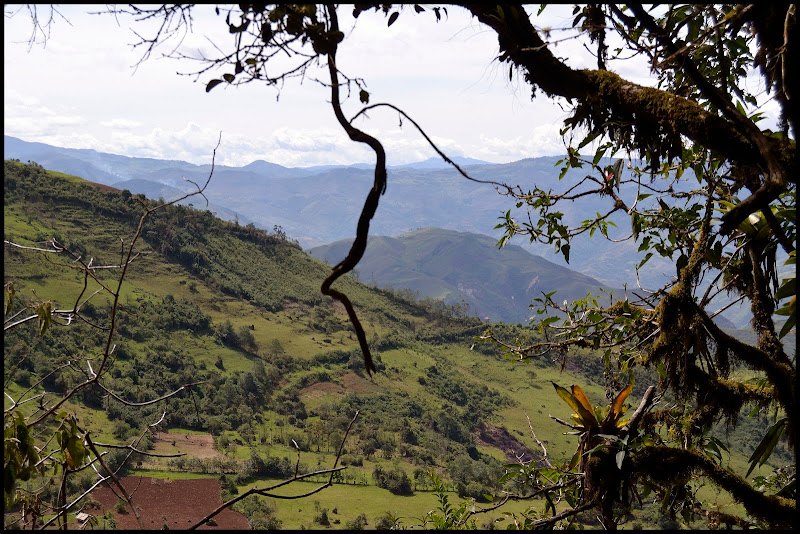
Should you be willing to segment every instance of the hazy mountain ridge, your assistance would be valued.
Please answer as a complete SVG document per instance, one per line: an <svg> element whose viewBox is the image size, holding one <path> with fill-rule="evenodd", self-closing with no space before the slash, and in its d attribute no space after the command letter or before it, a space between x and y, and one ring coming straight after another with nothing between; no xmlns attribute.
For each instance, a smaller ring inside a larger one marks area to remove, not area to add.
<svg viewBox="0 0 800 534"><path fill-rule="evenodd" d="M217 165L205 194L209 202L209 209L221 217L271 230L277 225L306 249L353 237L362 206L373 181L373 171L369 165L289 168L259 160L239 168ZM388 187L370 227L371 235L397 236L419 228L432 227L490 235L496 240L500 238L499 230L493 230L500 216L514 206L508 197L498 194L493 185L467 180L439 159L433 158L425 162L389 168ZM65 149L4 136L5 157L36 161L46 168L86 177L90 180L112 186L131 179L145 180L153 184L127 182L132 192L147 194L163 184L183 191L208 180L212 166L106 154L92 150ZM602 238L583 235L572 240L569 264L549 246L530 242L520 235L512 243L559 265L587 275L610 287L637 287L636 266L643 256L633 241L611 244ZM508 164L480 164L466 158L455 158L475 179L518 184L524 188L561 189L570 181L582 178L586 170L571 169L561 181L558 177L557 156L525 159ZM655 255L638 274L638 281L645 289L657 289L675 275L674 262ZM610 207L598 200L586 197L560 206L566 223L574 224ZM739 327L746 326L750 316L749 310L732 306L724 314ZM611 228L611 236L620 237L630 234L630 220L622 214L614 219L619 228ZM622 195L633 197L636 193L635 185L622 186ZM194 206L205 209L203 199L195 199ZM526 217L523 211L515 216Z"/></svg>
<svg viewBox="0 0 800 534"><path fill-rule="evenodd" d="M360 280L380 287L407 288L417 292L420 297L440 298L451 305L463 301L470 305L470 313L491 321L526 324L535 311L529 309L532 299L556 290L555 300L584 298L588 293L599 294L603 283L537 256L516 245L510 245L498 250L494 239L485 235L434 228L424 228L395 237L385 236L371 236L365 253L357 268ZM353 240L341 240L331 244L309 249L308 253L333 265L346 256ZM623 291L619 289L612 292L619 297Z"/></svg>

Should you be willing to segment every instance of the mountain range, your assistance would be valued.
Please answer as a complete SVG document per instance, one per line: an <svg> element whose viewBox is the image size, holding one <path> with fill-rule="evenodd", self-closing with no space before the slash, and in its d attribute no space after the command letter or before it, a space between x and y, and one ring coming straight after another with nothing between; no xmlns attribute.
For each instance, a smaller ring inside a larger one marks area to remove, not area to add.
<svg viewBox="0 0 800 534"><path fill-rule="evenodd" d="M208 203L196 198L184 201L228 220L272 230L278 227L308 250L340 240L352 239L364 199L374 180L370 164L291 168L260 160L241 167L216 165L205 193ZM398 237L425 228L490 235L483 243L495 242L503 235L493 228L514 203L489 184L467 180L442 160L433 159L422 162L388 168L388 187L370 227L371 236ZM4 136L4 155L6 159L32 160L51 170L82 176L89 180L153 198L174 199L195 188L191 183L204 184L211 173L211 165L197 165L181 161L128 157L84 149L70 149ZM512 243L564 269L590 278L606 287L637 287L636 265L642 256L634 242L612 243L598 237L579 236L572 241L569 265L551 247L518 238ZM528 158L508 164L492 164L467 158L454 158L473 178L546 190L564 188L564 183L582 177L581 169L572 169L560 181L556 157ZM638 273L638 281L644 288L657 288L674 275L674 262L655 256ZM609 207L587 197L562 206L565 222L575 224L597 212L606 211ZM424 283L416 279L414 288L422 295L472 300L470 282L461 282L468 291L456 296L446 281ZM362 274L374 273L377 283L398 287L401 280L383 279L393 271L382 268L367 269L361 264ZM732 307L724 314L739 328L749 321L749 310ZM629 220L619 217L609 235L619 238L629 233ZM487 315L498 316L498 302L487 307ZM635 197L636 191L622 187L621 194ZM526 308L528 303L504 307L509 310ZM408 271L407 266L396 264L396 272ZM432 293L422 292L428 286ZM503 315L509 318L523 315Z"/></svg>

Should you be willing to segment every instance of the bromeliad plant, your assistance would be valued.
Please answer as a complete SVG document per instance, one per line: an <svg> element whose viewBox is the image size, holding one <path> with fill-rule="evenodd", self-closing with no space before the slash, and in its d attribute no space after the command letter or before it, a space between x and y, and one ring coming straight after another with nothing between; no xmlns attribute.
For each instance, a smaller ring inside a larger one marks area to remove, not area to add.
<svg viewBox="0 0 800 534"><path fill-rule="evenodd" d="M610 441L621 440L620 434L625 434L627 429L623 430L629 420L621 418L627 410L625 401L633 389L632 384L625 387L617 396L612 404L604 408L600 406L592 406L583 390L577 385L571 385L571 392L565 388L553 383L557 393L575 412L572 416L572 420L575 424L571 426L577 430L573 433L580 435L578 447L568 466L571 469L578 466L582 472L592 451ZM625 451L619 451L622 455L617 463L621 464Z"/></svg>
<svg viewBox="0 0 800 534"><path fill-rule="evenodd" d="M630 461L625 462L631 448L654 443L652 438L638 432L638 424L646 409L650 408L655 389L654 385L647 389L638 408L630 418L623 418L629 406L625 403L633 389L632 383L620 391L609 406L593 406L580 386L572 385L570 390L553 383L556 392L575 412L572 416L572 424L555 419L573 429L572 433L580 436L577 449L566 469L571 470L577 468L584 478L580 494L587 495L594 505L601 509L603 524L616 525L614 511L619 502L626 510L635 491L634 479L631 475Z"/></svg>

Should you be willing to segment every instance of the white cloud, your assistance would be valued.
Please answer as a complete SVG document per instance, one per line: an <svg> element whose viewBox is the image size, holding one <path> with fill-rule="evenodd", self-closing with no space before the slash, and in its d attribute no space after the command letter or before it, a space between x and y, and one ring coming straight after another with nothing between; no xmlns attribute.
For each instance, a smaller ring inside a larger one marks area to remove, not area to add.
<svg viewBox="0 0 800 534"><path fill-rule="evenodd" d="M289 81L277 101L275 88L252 84L240 87L220 86L206 94L204 85L219 73L208 73L198 78L176 75L196 70L200 64L160 59L160 53L172 50L178 40L166 44L136 70L131 67L141 58L141 49L134 50L130 19L85 14L87 5L59 7L73 25L57 20L46 47L25 45L29 30L23 14L4 20L4 133L27 140L134 156L184 160L198 164L209 163L221 131L223 136L216 162L228 165L245 165L258 159L289 166L374 162L370 148L350 141L337 123L329 103L331 92L311 79ZM529 86L516 75L509 83L507 66L496 63L497 37L456 6L448 8L449 15L438 24L430 8L419 15L407 4L398 20L388 29L383 14L370 11L359 17L353 30L349 9L343 9L342 26L348 35L340 49L340 65L348 75L363 77L372 96L371 102L391 102L410 114L449 156L462 155L499 163L530 157L562 154L564 150L558 131L567 113L542 95L531 102ZM397 113L386 108L372 110L367 118L359 118L354 125L379 138L386 148L389 165L413 162L437 155L407 120L400 128ZM192 55L213 53L206 34L222 47L229 47L232 37L211 6L198 6L194 12L195 34L186 35L180 50ZM572 66L595 66L578 39L559 43L555 54L569 58ZM548 6L539 25L569 26L571 7ZM646 79L646 67L620 62L619 71ZM348 117L362 108L356 95L342 105ZM566 37L571 31L553 30L553 38ZM143 36L152 33L137 23L136 28ZM774 113L774 104L764 108Z"/></svg>
<svg viewBox="0 0 800 534"><path fill-rule="evenodd" d="M117 118L99 123L103 126L114 129L133 129L142 126L142 122L121 118Z"/></svg>
<svg viewBox="0 0 800 534"><path fill-rule="evenodd" d="M558 155L563 154L565 150L559 131L559 125L553 124L546 124L535 127L531 135L527 136L518 136L512 139L485 136L481 136L481 145L476 158L491 161L504 162L513 161L525 158Z"/></svg>

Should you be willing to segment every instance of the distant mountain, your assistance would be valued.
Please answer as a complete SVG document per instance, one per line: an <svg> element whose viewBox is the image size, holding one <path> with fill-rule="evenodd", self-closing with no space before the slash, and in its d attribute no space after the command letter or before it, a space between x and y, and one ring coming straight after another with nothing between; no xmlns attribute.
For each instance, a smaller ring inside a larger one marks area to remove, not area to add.
<svg viewBox="0 0 800 534"><path fill-rule="evenodd" d="M304 168L290 168L260 160L241 167L215 166L213 176L205 192L213 211L223 218L252 223L270 231L277 225L306 249L353 237L363 203L373 182L373 169L365 164L346 166L328 165ZM491 234L495 241L500 238L500 230L494 230L499 218L515 205L510 199L498 193L492 185L467 180L438 157L422 162L388 168L388 185L370 229L372 235L397 236L420 228L433 227L479 234ZM35 160L48 169L76 175L105 185L114 185L127 180L145 180L183 190L193 182L201 184L208 180L212 166L146 158L134 158L89 150L60 148L4 136L5 159ZM512 243L555 263L582 273L610 287L637 288L637 282L647 289L658 288L675 275L674 262L656 255L637 273L636 266L643 256L634 242L611 243L597 236L593 240L583 234L572 240L569 266L550 246L528 242L520 236ZM454 158L473 178L518 185L523 189L559 190L585 176L584 169L572 169L560 181L557 157L540 157L504 164L492 164L468 158ZM598 212L608 212L611 200L587 196L559 206L566 224L577 224ZM611 238L622 238L630 235L630 218L619 211L613 218L616 228L609 229ZM749 310L734 305L724 313L738 327L746 326L750 316ZM637 186L628 184L621 188L622 197L635 198ZM652 197L637 204L641 208L657 199ZM527 214L521 210L512 216L526 218Z"/></svg>
<svg viewBox="0 0 800 534"><path fill-rule="evenodd" d="M167 167L177 167L190 169L199 167L190 163L173 160L161 160L149 158L136 158L100 152L90 149L73 149L57 147L41 143L31 143L9 136L4 136L4 159L16 158L24 162L32 160L49 169L84 177L101 184L110 185L116 181L139 177L140 173Z"/></svg>
<svg viewBox="0 0 800 534"><path fill-rule="evenodd" d="M151 199L173 199L181 197L195 188L188 183L189 187L178 188L161 183L143 179L131 179L114 183L111 186L121 190L127 189L134 194L142 194ZM199 209L208 210L217 217L225 220L236 221L243 225L252 222L249 218L226 207L210 203L207 204L201 197L196 196L180 201L179 204L191 206Z"/></svg>
<svg viewBox="0 0 800 534"><path fill-rule="evenodd" d="M446 162L440 157L433 157L421 162L392 166L389 168L398 169L406 168L411 169L445 169L450 168L450 164ZM456 156L451 158L456 164L462 167L476 165L492 165L491 163L473 158Z"/></svg>
<svg viewBox="0 0 800 534"><path fill-rule="evenodd" d="M371 236L365 253L357 268L360 280L380 287L405 288L418 292L419 296L441 299L451 304L463 301L470 305L470 311L487 320L526 324L534 312L529 309L532 299L556 290L555 300L584 298L588 293L598 294L602 284L596 280L536 256L516 245L510 245L498 250L495 239L485 235L434 228L426 228L395 237ZM332 265L344 258L349 250L352 240L342 240L325 246L310 248L309 254ZM620 296L623 290L616 290L613 294Z"/></svg>

